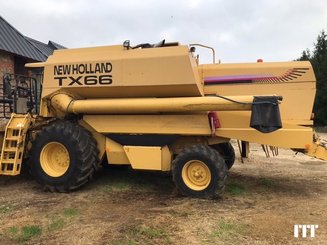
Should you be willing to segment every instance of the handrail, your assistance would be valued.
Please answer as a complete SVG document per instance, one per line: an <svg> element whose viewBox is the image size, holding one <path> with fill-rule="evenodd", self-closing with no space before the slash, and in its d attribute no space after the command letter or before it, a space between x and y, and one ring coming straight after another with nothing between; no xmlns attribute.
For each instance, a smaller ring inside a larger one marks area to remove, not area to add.
<svg viewBox="0 0 327 245"><path fill-rule="evenodd" d="M217 63L216 62L215 51L213 47L212 49L212 47L201 44L195 44L197 43L193 44L189 44L189 46L197 46L205 48L212 50L213 56L213 64Z"/></svg>

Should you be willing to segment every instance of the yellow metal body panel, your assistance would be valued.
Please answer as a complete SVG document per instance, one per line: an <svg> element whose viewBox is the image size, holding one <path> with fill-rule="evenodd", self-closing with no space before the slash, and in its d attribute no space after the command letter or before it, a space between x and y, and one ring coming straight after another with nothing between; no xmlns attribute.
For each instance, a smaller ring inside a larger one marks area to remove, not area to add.
<svg viewBox="0 0 327 245"><path fill-rule="evenodd" d="M233 112L229 111L223 112L217 112L221 126L216 132L216 136L238 139L251 142L281 147L304 149L307 144L312 144L313 140L313 132L311 128L299 126L301 125L313 125L311 118L316 88L314 72L309 62L285 62L267 63L263 63L233 64L203 65L199 67L200 77L209 82L205 83L204 90L205 94L219 94L224 96L247 95L268 95L275 94L284 97L280 105L280 109L283 128L272 133L266 134L261 133L249 127L251 112ZM209 79L219 81L211 84Z"/></svg>
<svg viewBox="0 0 327 245"><path fill-rule="evenodd" d="M82 119L100 133L116 133L139 134L170 134L193 135L211 135L211 131L207 114L182 115L84 115Z"/></svg>
<svg viewBox="0 0 327 245"><path fill-rule="evenodd" d="M133 146L124 146L124 149L133 169L154 170L164 170L166 171L170 169L171 155L168 149L168 147L160 148L162 147L155 147Z"/></svg>
<svg viewBox="0 0 327 245"><path fill-rule="evenodd" d="M315 135L315 139L313 143L309 145L309 143L306 147L304 154L323 160L327 161L327 143L326 141L322 141L320 138Z"/></svg>
<svg viewBox="0 0 327 245"><path fill-rule="evenodd" d="M268 62L252 63L214 64L206 64L198 66L201 73L201 78L207 77L222 76L235 75L233 76L242 75L257 74L274 75L280 77L285 73L289 73L289 70L295 68L302 68L305 72L301 72L301 76L295 76L294 80L285 80L284 82L290 83L295 82L300 82L311 81L315 80L313 70L310 62L306 61L294 61L292 62ZM259 83L278 83L284 81L264 81L261 79L256 82Z"/></svg>
<svg viewBox="0 0 327 245"><path fill-rule="evenodd" d="M306 154L313 157L323 160L327 161L327 150L325 146L315 144L308 150L310 151L304 153Z"/></svg>
<svg viewBox="0 0 327 245"><path fill-rule="evenodd" d="M225 83L212 85L206 84L204 90L206 94L218 94L226 96L244 95L268 95L275 94L283 97L283 101L280 105L281 116L283 121L287 120L292 121L296 124L312 125L311 117L316 88L316 81L313 70L309 62L277 62L275 63L260 63L236 64L204 65L200 67L200 72L202 79L218 76L218 77L227 76L240 76L249 74L259 76L268 75L278 77L273 79L263 79L247 83ZM302 69L297 73L292 74L292 70L296 69Z"/></svg>
<svg viewBox="0 0 327 245"><path fill-rule="evenodd" d="M277 94L283 96L283 100L280 107L281 116L283 120L293 121L295 124L312 125L312 121L311 118L314 98L315 96L315 83L307 82L309 83L302 83L298 84L294 83L286 84L268 84L238 85L221 85L209 86L205 89L207 93L219 92L221 95L230 96L237 94L243 95L256 94Z"/></svg>
<svg viewBox="0 0 327 245"><path fill-rule="evenodd" d="M155 170L168 171L171 169L172 155L168 147L167 146L161 147L121 146L122 145L106 137L106 151L109 164L120 165L131 165L135 169L142 169Z"/></svg>
<svg viewBox="0 0 327 245"><path fill-rule="evenodd" d="M170 150L167 146L165 146L161 148L162 159L161 170L164 171L170 171L172 166L173 155L172 154Z"/></svg>
<svg viewBox="0 0 327 245"><path fill-rule="evenodd" d="M144 97L155 96L159 97L172 96L198 96L202 94L202 85L196 67L196 61L189 52L187 46L178 46L158 48L140 49L124 49L122 45L110 46L61 50L57 50L48 59L44 64L44 76L43 91L42 98L56 91L60 88L68 89L71 93L78 94L86 98L129 97ZM72 81L69 76L76 78L81 77L77 82L71 84ZM101 81L100 75L104 79L100 85Z"/></svg>
<svg viewBox="0 0 327 245"><path fill-rule="evenodd" d="M221 124L221 128L217 129L216 136L238 139L246 141L279 147L290 148L299 148L304 149L307 144L311 144L313 141L313 132L312 128L300 126L283 122L283 128L271 133L265 134L258 131L249 127L250 121L250 113L244 112L219 112L218 115Z"/></svg>
<svg viewBox="0 0 327 245"><path fill-rule="evenodd" d="M116 164L120 165L125 164L130 164L130 162L128 158L122 145L108 138L106 138L106 147L107 159L109 164Z"/></svg>

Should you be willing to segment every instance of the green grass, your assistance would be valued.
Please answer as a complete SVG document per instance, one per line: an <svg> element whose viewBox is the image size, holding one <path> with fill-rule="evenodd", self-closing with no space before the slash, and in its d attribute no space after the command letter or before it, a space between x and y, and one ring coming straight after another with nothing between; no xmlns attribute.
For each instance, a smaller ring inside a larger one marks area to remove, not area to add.
<svg viewBox="0 0 327 245"><path fill-rule="evenodd" d="M55 219L54 217L49 225L49 231L55 231L63 229L65 222L63 218L57 217Z"/></svg>
<svg viewBox="0 0 327 245"><path fill-rule="evenodd" d="M67 218L75 217L75 216L79 215L79 211L75 208L66 208L64 211L64 216Z"/></svg>
<svg viewBox="0 0 327 245"><path fill-rule="evenodd" d="M21 232L19 236L19 240L23 241L27 241L37 236L40 236L42 232L42 230L40 226L34 225L29 225L31 226L26 226L22 227Z"/></svg>
<svg viewBox="0 0 327 245"><path fill-rule="evenodd" d="M121 191L124 190L129 189L131 187L131 183L129 181L123 180L119 180L121 181L116 181L113 183L112 184L112 189L115 190Z"/></svg>
<svg viewBox="0 0 327 245"><path fill-rule="evenodd" d="M247 225L242 223L237 223L233 221L228 221L223 219L221 220L220 220L216 226L209 235L209 240L207 241L213 242L218 241L216 240L222 241L225 243L234 244L238 238L242 236L246 232L247 228Z"/></svg>
<svg viewBox="0 0 327 245"><path fill-rule="evenodd" d="M227 184L226 191L231 194L235 196L240 195L244 195L247 191L246 187L242 184L234 182Z"/></svg>
<svg viewBox="0 0 327 245"><path fill-rule="evenodd" d="M191 215L192 213L192 211L190 210L177 211L173 209L172 209L168 211L169 214L175 217L187 217Z"/></svg>
<svg viewBox="0 0 327 245"><path fill-rule="evenodd" d="M129 189L133 186L133 182L135 182L135 180L127 178L129 177L127 176L111 176L107 179L104 179L99 185L101 191L106 192L124 191Z"/></svg>
<svg viewBox="0 0 327 245"><path fill-rule="evenodd" d="M264 187L271 188L275 186L275 184L272 180L263 178L264 179L260 179L258 182L259 185Z"/></svg>
<svg viewBox="0 0 327 245"><path fill-rule="evenodd" d="M111 244L114 245L137 245L140 243L136 243L136 242L132 240L131 241L117 240L119 241L115 241Z"/></svg>
<svg viewBox="0 0 327 245"><path fill-rule="evenodd" d="M113 192L118 191L122 191L127 190L131 188L131 184L127 183L129 182L119 181L115 181L117 182L113 182L106 184L102 185L100 188L101 191L110 193Z"/></svg>
<svg viewBox="0 0 327 245"><path fill-rule="evenodd" d="M140 244L144 245L151 244L170 244L172 243L171 238L165 229L161 227L152 227L142 226L138 226L132 228L126 232L123 238L117 240L112 242L111 244L118 245L131 245Z"/></svg>
<svg viewBox="0 0 327 245"><path fill-rule="evenodd" d="M171 177L166 175L162 173L150 173L145 171L129 170L119 170L113 169L107 172L103 172L103 176L98 180L97 179L98 190L104 192L109 193L122 192L132 190L143 192L147 192L156 190L161 189L173 189L174 187L173 182Z"/></svg>
<svg viewBox="0 0 327 245"><path fill-rule="evenodd" d="M158 238L166 238L168 236L165 230L164 230L160 228L145 227L141 227L139 231L141 234L151 239Z"/></svg>
<svg viewBox="0 0 327 245"><path fill-rule="evenodd" d="M139 242L147 241L147 244L171 244L171 238L165 229L161 227L148 227L142 226L137 229L136 239L137 237L136 241L141 241Z"/></svg>
<svg viewBox="0 0 327 245"><path fill-rule="evenodd" d="M80 211L78 209L74 208L66 208L65 210L64 208L63 214L53 216L49 218L50 221L48 227L48 231L53 232L51 231L56 231L61 230L64 228L65 224L70 222L73 217L80 215Z"/></svg>
<svg viewBox="0 0 327 245"><path fill-rule="evenodd" d="M21 228L20 229L16 227L10 227L7 229L8 237L9 237L14 240L22 242L25 242L31 240L32 238L40 236L42 233L42 229L40 226L36 225L26 225L28 226L24 226Z"/></svg>
<svg viewBox="0 0 327 245"><path fill-rule="evenodd" d="M10 227L7 229L7 233L9 233L9 237L14 238L12 237L16 237L19 231L17 227Z"/></svg>

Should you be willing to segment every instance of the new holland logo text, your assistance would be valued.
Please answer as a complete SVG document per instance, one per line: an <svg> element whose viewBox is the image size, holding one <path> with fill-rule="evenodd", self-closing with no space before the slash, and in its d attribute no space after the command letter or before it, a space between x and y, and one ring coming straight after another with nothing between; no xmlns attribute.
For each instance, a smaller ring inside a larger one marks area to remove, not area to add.
<svg viewBox="0 0 327 245"><path fill-rule="evenodd" d="M87 85L107 85L112 84L112 74L111 76L112 68L112 63L97 63L95 64L80 64L58 65L54 66L54 79L58 81L59 86Z"/></svg>

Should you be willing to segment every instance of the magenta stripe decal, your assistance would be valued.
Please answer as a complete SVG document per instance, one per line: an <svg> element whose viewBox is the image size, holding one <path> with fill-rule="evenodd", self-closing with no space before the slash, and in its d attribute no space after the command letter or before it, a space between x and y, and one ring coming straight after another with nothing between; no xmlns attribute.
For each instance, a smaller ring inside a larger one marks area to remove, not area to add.
<svg viewBox="0 0 327 245"><path fill-rule="evenodd" d="M214 83L229 83L240 81L249 81L265 79L272 79L277 77L273 75L265 75L262 74L258 75L243 75L225 76L224 76L205 77L203 82L207 84Z"/></svg>

